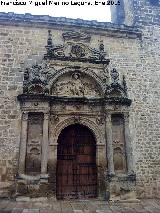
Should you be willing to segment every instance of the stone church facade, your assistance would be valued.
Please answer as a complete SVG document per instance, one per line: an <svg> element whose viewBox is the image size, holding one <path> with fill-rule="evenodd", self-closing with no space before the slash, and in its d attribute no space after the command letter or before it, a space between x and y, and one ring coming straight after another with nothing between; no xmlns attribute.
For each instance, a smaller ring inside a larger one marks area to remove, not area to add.
<svg viewBox="0 0 160 213"><path fill-rule="evenodd" d="M58 199L86 199L90 198L107 199L151 198L160 196L160 140L159 131L160 123L159 98L160 62L159 55L160 31L159 22L160 6L158 1L126 0L119 6L111 7L112 19L113 23L100 23L93 21L76 20L63 18L56 18L44 16L33 16L29 14L21 15L10 13L0 13L0 33L1 41L0 52L1 56L0 77L0 197L8 196L51 197Z"/></svg>

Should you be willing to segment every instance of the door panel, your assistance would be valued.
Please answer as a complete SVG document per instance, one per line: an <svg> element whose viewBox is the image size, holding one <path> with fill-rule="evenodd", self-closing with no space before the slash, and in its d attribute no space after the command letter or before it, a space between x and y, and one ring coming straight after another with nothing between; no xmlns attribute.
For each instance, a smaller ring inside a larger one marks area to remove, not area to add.
<svg viewBox="0 0 160 213"><path fill-rule="evenodd" d="M62 131L58 139L57 160L57 199L68 199L89 198L97 196L97 179L96 156L96 143L93 135L87 127L78 124L69 126Z"/></svg>

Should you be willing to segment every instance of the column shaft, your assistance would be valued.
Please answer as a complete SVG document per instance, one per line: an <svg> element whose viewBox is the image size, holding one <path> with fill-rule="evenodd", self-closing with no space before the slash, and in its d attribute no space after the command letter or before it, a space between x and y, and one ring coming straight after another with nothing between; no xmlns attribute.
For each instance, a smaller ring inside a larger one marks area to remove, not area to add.
<svg viewBox="0 0 160 213"><path fill-rule="evenodd" d="M124 116L125 124L125 136L126 148L127 164L128 174L133 174L133 158L132 147L130 134L129 125L129 114L125 114Z"/></svg>
<svg viewBox="0 0 160 213"><path fill-rule="evenodd" d="M114 169L113 154L113 147L112 143L113 145L112 136L112 127L111 118L111 114L107 114L106 119L106 130L107 146L107 151L108 167L108 172L110 175L114 175L115 174Z"/></svg>
<svg viewBox="0 0 160 213"><path fill-rule="evenodd" d="M46 112L46 114L44 114L43 129L43 135L42 148L42 152L41 167L41 173L43 174L47 174L47 169L48 153L48 122L49 116Z"/></svg>
<svg viewBox="0 0 160 213"><path fill-rule="evenodd" d="M23 113L22 116L21 131L20 147L19 165L19 174L24 174L25 172L25 165L26 151L27 141L27 137L28 121L28 113Z"/></svg>

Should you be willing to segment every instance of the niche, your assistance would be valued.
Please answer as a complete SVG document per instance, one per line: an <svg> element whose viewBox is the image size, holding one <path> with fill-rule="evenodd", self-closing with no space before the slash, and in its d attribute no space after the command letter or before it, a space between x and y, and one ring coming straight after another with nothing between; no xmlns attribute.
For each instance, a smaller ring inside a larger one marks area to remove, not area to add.
<svg viewBox="0 0 160 213"><path fill-rule="evenodd" d="M27 136L26 158L26 162L25 168L26 174L35 176L41 173L41 149L43 133L43 113L29 113L28 118L28 129Z"/></svg>
<svg viewBox="0 0 160 213"><path fill-rule="evenodd" d="M126 149L125 145L124 128L124 116L121 114L113 114L112 117L112 132L113 148L113 152L114 168L116 173L125 173L126 171Z"/></svg>

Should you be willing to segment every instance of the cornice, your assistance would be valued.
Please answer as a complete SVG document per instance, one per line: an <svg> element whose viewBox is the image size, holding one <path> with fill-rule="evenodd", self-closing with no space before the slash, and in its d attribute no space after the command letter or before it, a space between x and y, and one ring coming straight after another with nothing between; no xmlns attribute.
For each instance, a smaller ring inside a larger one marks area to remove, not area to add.
<svg viewBox="0 0 160 213"><path fill-rule="evenodd" d="M96 30L95 34L96 33L107 33L108 36L123 37L125 37L133 39L137 38L141 38L142 34L135 26L118 25L110 22L100 22L93 20L93 21L78 19L74 19L62 17L53 17L46 15L32 15L28 13L24 14L20 14L10 13L12 12L6 13L0 12L0 24L3 25L17 26L32 27L36 28L40 27L53 29L56 28L60 29L64 29L64 27L70 28L74 27L75 28L81 28L92 30Z"/></svg>

